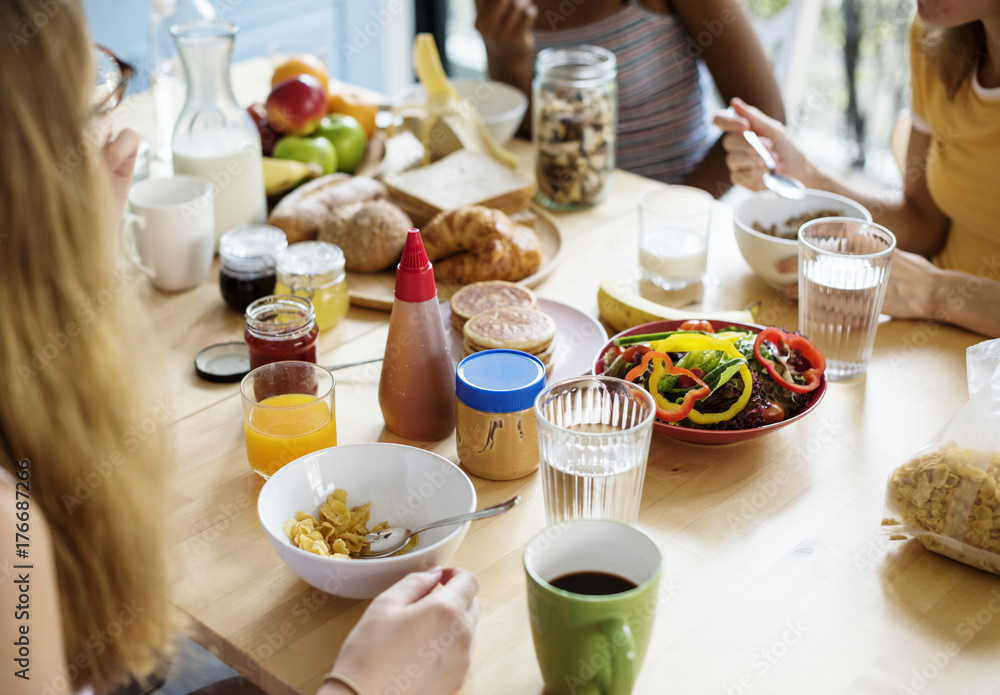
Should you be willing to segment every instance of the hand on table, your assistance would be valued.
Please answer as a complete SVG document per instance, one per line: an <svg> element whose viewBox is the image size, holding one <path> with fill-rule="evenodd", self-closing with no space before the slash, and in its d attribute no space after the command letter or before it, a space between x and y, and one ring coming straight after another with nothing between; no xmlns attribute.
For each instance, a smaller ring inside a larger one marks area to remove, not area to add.
<svg viewBox="0 0 1000 695"><path fill-rule="evenodd" d="M483 37L484 41L489 49L498 53L521 55L530 55L534 48L534 42L531 32L538 10L531 0L476 0L477 15L475 27Z"/></svg>
<svg viewBox="0 0 1000 695"><path fill-rule="evenodd" d="M478 580L473 573L460 568L435 569L408 575L374 599L346 640L332 670L353 679L364 693L381 693L396 688L402 693L433 693L443 695L457 691L462 685L469 668L475 627L479 617Z"/></svg>
<svg viewBox="0 0 1000 695"><path fill-rule="evenodd" d="M748 105L738 98L731 100L731 109L718 112L712 122L724 131L723 146L726 151L726 161L732 182L755 191L764 190L762 176L767 170L761 158L752 148L742 135L744 130L752 130L757 133L776 161L776 170L803 181L807 178L808 161L788 135L783 124L769 117L756 108Z"/></svg>
<svg viewBox="0 0 1000 695"><path fill-rule="evenodd" d="M941 273L940 269L922 256L896 249L894 253L882 309L882 313L900 319L932 318L928 304L929 300L929 290L935 286L934 275Z"/></svg>

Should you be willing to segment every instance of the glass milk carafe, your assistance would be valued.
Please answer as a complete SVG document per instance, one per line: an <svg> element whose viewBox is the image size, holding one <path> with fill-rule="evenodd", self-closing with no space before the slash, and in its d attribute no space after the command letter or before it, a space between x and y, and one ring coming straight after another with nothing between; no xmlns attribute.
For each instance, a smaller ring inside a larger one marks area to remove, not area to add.
<svg viewBox="0 0 1000 695"><path fill-rule="evenodd" d="M236 102L230 82L230 63L237 25L221 20L193 20L170 27L183 64L188 84L187 96L173 134L172 143L174 173L198 176L212 183L216 221L216 239L230 229L242 224L264 223L266 218L266 201L263 176L261 141L256 127L248 114Z"/></svg>
<svg viewBox="0 0 1000 695"><path fill-rule="evenodd" d="M169 30L175 24L194 19L216 19L217 14L209 0L150 0L150 11L148 29L150 76L156 127L154 143L155 156L166 163L171 160L171 142L173 130L185 99L186 83L179 55Z"/></svg>

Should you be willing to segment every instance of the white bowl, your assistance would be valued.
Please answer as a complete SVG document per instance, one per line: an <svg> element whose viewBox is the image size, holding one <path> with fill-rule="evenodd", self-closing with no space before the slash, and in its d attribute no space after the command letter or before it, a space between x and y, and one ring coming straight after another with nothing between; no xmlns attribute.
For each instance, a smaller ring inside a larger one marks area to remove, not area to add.
<svg viewBox="0 0 1000 695"><path fill-rule="evenodd" d="M797 271L782 272L775 266L781 259L798 256L798 243L796 239L782 239L753 229L754 221L765 227L776 225L781 228L788 219L813 211L826 210L839 210L841 216L873 221L869 211L858 203L846 197L820 190L807 189L804 200L792 200L781 197L770 191L757 192L735 207L733 214L736 240L742 254L754 272L773 288L780 289L797 281Z"/></svg>
<svg viewBox="0 0 1000 695"><path fill-rule="evenodd" d="M451 83L461 98L468 100L478 110L489 130L500 144L505 144L512 139L521 123L528 105L528 99L520 90L501 82L470 79L452 79ZM426 103L426 93L422 84L416 83L400 89L393 100L397 110L410 105L418 105Z"/></svg>
<svg viewBox="0 0 1000 695"><path fill-rule="evenodd" d="M385 520L392 526L417 529L421 524L476 510L477 496L471 481L455 464L432 452L405 445L375 442L338 446L308 454L285 465L265 483L259 495L257 507L259 520L271 545L289 568L307 583L330 594L355 599L372 598L407 574L447 563L462 542L470 523L423 531L415 548L399 556L366 560L356 559L344 560L319 556L294 546L281 527L300 510L316 517L321 504L334 489L343 487L348 493L347 506L351 508L371 502L371 526Z"/></svg>

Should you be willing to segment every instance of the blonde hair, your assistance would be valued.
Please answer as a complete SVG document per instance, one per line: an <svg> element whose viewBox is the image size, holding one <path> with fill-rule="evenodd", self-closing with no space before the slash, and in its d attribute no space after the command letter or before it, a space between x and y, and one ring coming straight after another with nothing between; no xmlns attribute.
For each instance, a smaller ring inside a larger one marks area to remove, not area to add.
<svg viewBox="0 0 1000 695"><path fill-rule="evenodd" d="M92 50L79 1L7 0L0 4L0 32L14 53L0 62L0 129L6 136L0 173L0 298L0 374L0 445L6 469L13 470L14 460L29 459L31 512L43 514L52 531L66 659L66 677L75 690L89 683L99 692L151 673L171 644L176 620L168 599L164 558L162 492L162 447L156 435L128 438L154 405L145 372L152 369L132 291L118 269L109 181L88 104L94 79Z"/></svg>
<svg viewBox="0 0 1000 695"><path fill-rule="evenodd" d="M976 21L953 27L936 27L923 23L924 30L922 48L945 86L949 99L953 98L964 81L972 76L986 53L985 29L981 21ZM916 21L921 22L918 16Z"/></svg>

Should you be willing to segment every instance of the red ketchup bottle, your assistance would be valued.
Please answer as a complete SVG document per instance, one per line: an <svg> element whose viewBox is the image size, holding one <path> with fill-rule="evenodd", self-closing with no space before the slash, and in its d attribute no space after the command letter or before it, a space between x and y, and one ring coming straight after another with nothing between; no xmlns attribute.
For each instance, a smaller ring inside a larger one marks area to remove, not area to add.
<svg viewBox="0 0 1000 695"><path fill-rule="evenodd" d="M412 228L408 233L396 277L394 298L378 394L386 428L398 435L410 439L427 441L438 440L450 435L455 426L455 367L452 361L440 312L434 276L418 230Z"/></svg>

